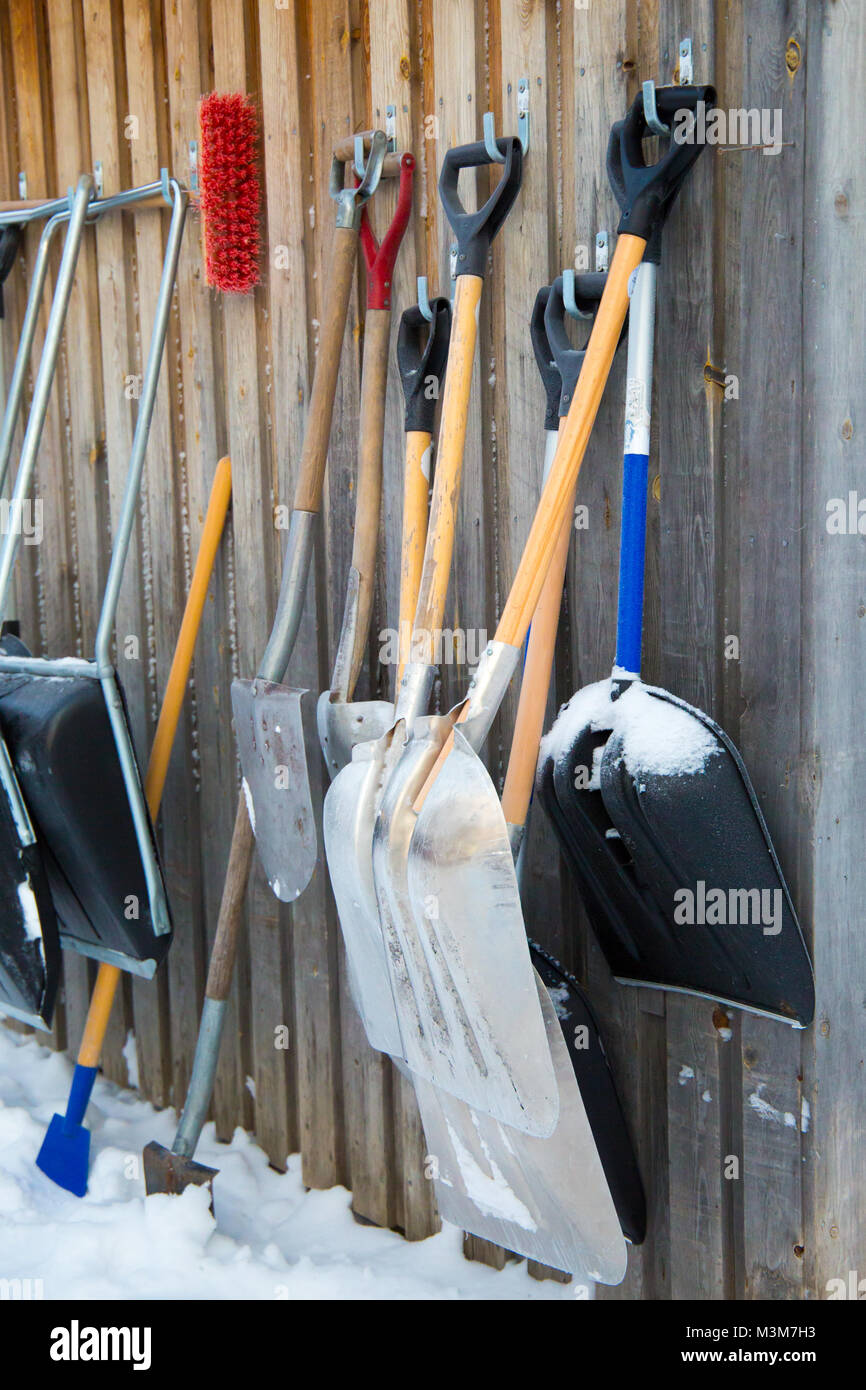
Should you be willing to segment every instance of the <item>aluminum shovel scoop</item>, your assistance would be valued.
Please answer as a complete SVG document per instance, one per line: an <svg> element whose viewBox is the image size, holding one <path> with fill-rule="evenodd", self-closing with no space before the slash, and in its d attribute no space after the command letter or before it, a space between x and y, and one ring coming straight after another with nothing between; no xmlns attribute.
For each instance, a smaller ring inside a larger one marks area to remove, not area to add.
<svg viewBox="0 0 866 1390"><path fill-rule="evenodd" d="M321 693L317 705L317 725L322 752L330 777L350 760L355 743L381 737L393 719L393 706L385 700L355 701L351 700L362 665L372 615L382 490L382 460L384 437L387 372L391 317L391 286L395 261L411 212L415 159L408 152L402 156L400 182L394 217L380 244L374 239L366 207L361 222L361 242L367 268L367 293L359 429L359 446L353 550L341 631L330 690Z"/></svg>
<svg viewBox="0 0 866 1390"><path fill-rule="evenodd" d="M518 570L495 636L479 662L466 702L452 713L453 732L443 740L442 721L430 722L405 744L403 765L391 772L374 840L374 874L405 1055L414 1071L496 1117L530 1133L549 1134L556 1122L556 1093L545 1081L545 1059L550 1074L549 1050L539 1035L540 1016L528 951L506 820L479 753L512 675L560 535L628 306L628 284L659 218L694 157L694 149L681 147L645 174L630 201L588 347L581 375ZM707 89L678 88L685 104L713 97ZM522 1087L527 1073L535 1070L531 1095ZM505 986L509 1002L495 992Z"/></svg>
<svg viewBox="0 0 866 1390"><path fill-rule="evenodd" d="M484 143L450 150L445 158L439 192L458 241L458 273L431 514L412 639L412 657L399 687L394 726L379 742L356 746L352 763L334 780L325 800L324 833L332 882L348 953L380 950L383 937L393 986L397 976L408 998L402 1009L395 992L399 1029L394 1015L363 1019L371 1044L407 1062L411 1069L442 1070L453 1085L454 1072L452 1043L443 1028L442 1003L435 998L413 942L407 943L414 957L406 961L403 943L391 928L391 908L374 884L372 868L382 820L390 820L396 803L391 800L391 768L402 761L404 777L408 766L403 756L408 734L426 705L433 680L432 647L443 619L453 543L477 325L477 312L489 246L519 190L522 151L518 140L499 141L499 152L505 156L501 180L485 205L475 214L466 214L456 195L459 169L480 167L492 161ZM532 1008L525 1008L531 1046L543 1051L542 1127L555 1123L552 1069L543 1036L543 1025L533 987ZM522 1119L538 1094L533 1076L532 1095L516 1095L488 1033L485 1045L497 1095L504 1094L500 1109ZM425 1020L420 1027L414 997ZM474 1074L470 1094L478 1096ZM525 1067L522 1082L532 1067Z"/></svg>
<svg viewBox="0 0 866 1390"><path fill-rule="evenodd" d="M261 863L274 894L282 901L293 902L309 883L318 855L301 714L301 698L308 692L282 684L299 629L320 502L335 389L362 212L379 183L388 143L383 132L374 132L361 183L344 189L344 165L335 155L331 176L331 193L338 205L328 304L323 327L298 482L295 495L277 611L272 631L255 680L233 680L231 695L246 808Z"/></svg>

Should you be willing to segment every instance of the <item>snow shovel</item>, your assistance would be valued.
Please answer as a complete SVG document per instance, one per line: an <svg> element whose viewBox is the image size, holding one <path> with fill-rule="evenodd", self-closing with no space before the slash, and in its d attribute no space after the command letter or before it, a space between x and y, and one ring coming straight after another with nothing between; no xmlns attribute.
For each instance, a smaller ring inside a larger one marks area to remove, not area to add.
<svg viewBox="0 0 866 1390"><path fill-rule="evenodd" d="M637 174L578 384L518 570L495 636L479 662L466 701L447 717L417 725L391 773L377 827L374 872L380 909L390 901L397 910L390 922L382 910L386 944L400 942L387 956L404 1045L410 1042L412 1070L504 1122L540 1136L553 1132L557 1118L553 1074L531 967L506 821L492 782L478 754L513 673L557 543L627 309L629 278L641 259L655 223L696 155L695 146L673 146L653 168L646 167L639 137L628 150ZM707 88L677 88L680 106L707 99Z"/></svg>
<svg viewBox="0 0 866 1390"><path fill-rule="evenodd" d="M152 822L156 821L193 657L196 640L212 571L221 538L231 496L231 462L226 456L217 465L185 609L166 686L145 780L145 797ZM82 1198L86 1193L89 1166L90 1134L83 1122L94 1084L112 1006L121 972L117 966L103 962L99 967L64 1115L54 1114L37 1157L37 1166L58 1185Z"/></svg>
<svg viewBox="0 0 866 1390"><path fill-rule="evenodd" d="M38 659L19 653L0 655L0 724L23 797L41 845L63 946L150 978L171 943L171 922L154 838L144 798L121 687L110 650L115 613L132 532L187 206L186 192L173 180L165 180L165 190L172 212L157 309L144 378L120 520L114 541L93 659ZM47 392L60 338L59 300L55 297L12 500L17 515L29 490L37 454ZM14 527L0 554L0 614L5 606L19 538ZM85 214L92 181L86 175L79 183L70 221L70 235ZM64 255L59 279L73 279L75 258ZM126 203L152 195L152 185L124 195Z"/></svg>
<svg viewBox="0 0 866 1390"><path fill-rule="evenodd" d="M408 657L412 620L417 602L427 524L427 503L435 412L448 351L452 307L446 297L431 300L429 322L418 307L408 308L402 316L398 337L398 361L405 402L404 421L406 440L398 633L398 657L394 690L398 690ZM371 1045L386 1053L399 1055L401 1046L372 880L371 865L367 860L365 878L356 885L356 893L364 895L367 908L361 921L371 929L371 936L345 935L350 991ZM382 737L394 724L394 704L384 701L365 703L363 726L367 731L378 728ZM343 760L332 759L331 768L335 774L350 762L352 749L347 738L334 745Z"/></svg>
<svg viewBox="0 0 866 1390"><path fill-rule="evenodd" d="M615 1087L595 1023L577 984L540 951L535 979L559 1089L559 1121L550 1138L537 1138L505 1126L418 1078L416 1091L433 1171L439 1214L475 1234L531 1259L604 1283L618 1283L624 1275L626 1258L622 1235L640 1242L645 1230L645 1200ZM502 804L516 853L525 825L552 664L571 525L570 509L532 624ZM549 469L555 450L557 416L567 410L582 355L567 346L563 356L568 375L562 380L551 352L543 322L549 291L539 292L531 323L533 345L547 395L545 468ZM599 296L599 277L592 277L589 298L581 303L584 314ZM551 292L562 314L561 277Z"/></svg>
<svg viewBox="0 0 866 1390"><path fill-rule="evenodd" d="M324 477L333 406L354 267L362 208L378 184L387 144L384 132L374 132L368 141L369 155L361 184L344 188L345 162L334 154L329 189L338 205L331 270L278 604L272 630L255 681L234 681L232 691L238 748L243 776L191 1076L185 1102L171 1151L154 1141L144 1148L145 1191L177 1194L190 1184L211 1185L216 1170L195 1162L193 1155L210 1105L245 898L256 843L273 891L283 900L295 900L309 881L316 859L315 836L300 712L301 691L281 685L300 625ZM288 770L288 777L274 823L274 790Z"/></svg>
<svg viewBox="0 0 866 1390"><path fill-rule="evenodd" d="M736 748L713 719L668 692L640 683L640 665L656 262L647 259L639 270L632 294L626 415L617 653L612 678L581 690L561 712L538 761L541 793L613 974L621 982L692 993L801 1026L809 1024L815 1008L812 970L790 896L748 775ZM711 896L727 910L712 917L700 909Z"/></svg>
<svg viewBox="0 0 866 1390"><path fill-rule="evenodd" d="M387 142L383 132L375 133L363 180L355 187L343 188L343 164L334 158L330 190L338 205L329 300L325 309L300 470L295 495L277 614L259 670L254 680L234 680L231 693L237 744L242 773L244 807L239 800L238 819L249 818L259 856L272 890L280 901L293 902L307 886L316 862L317 848L300 706L305 691L282 684L299 627L323 483L334 396L363 207L378 185ZM232 845L234 851L239 831L237 823Z"/></svg>
<svg viewBox="0 0 866 1390"><path fill-rule="evenodd" d="M0 1011L34 1027L50 1029L59 977L60 953L57 923L41 850L19 786L5 741L0 737L0 961ZM69 216L68 211L51 217L43 229L34 265L17 354L5 403L0 441L0 491L4 486L48 268L50 247L55 232ZM14 263L22 229L19 224L3 225L0 252L0 311L2 307L2 286ZM72 281L71 277L60 276L54 293L62 326ZM66 236L67 256L76 254L83 227L82 217ZM25 647L14 636L4 635L0 643L0 652L28 654ZM53 374L53 365L37 406L44 417Z"/></svg>
<svg viewBox="0 0 866 1390"><path fill-rule="evenodd" d="M403 762L403 748L412 744L411 730L427 703L435 671L433 651L443 618L453 544L477 326L477 313L490 244L517 196L522 170L522 150L518 139L498 141L504 160L500 180L487 202L476 213L466 214L457 195L458 172L492 163L484 142L447 151L440 179L440 196L457 240L457 280L431 512L408 663L398 689L393 727L377 742L357 745L351 762L333 782L324 802L324 835L330 873L348 954L359 954L383 935L393 989L396 974L409 994L417 987L425 1023L421 1032L418 1015L401 1017L395 994L399 1027L385 1047L414 1071L432 1048L450 1081L454 1068L440 1004L430 993L422 959L407 960L402 942L392 929L393 908L380 888L381 876L375 872L376 843L404 793L398 789L392 806L391 766ZM550 1129L555 1121L552 1070L535 993L530 1008L520 999L517 1012L526 1014L529 1030L535 1022L535 1040L544 1046L542 1108L548 1109L543 1121ZM501 1074L501 1066L493 1050L487 1049L490 1067ZM510 1115L517 1107L508 1093L502 1106ZM527 1089L536 1087L537 1075L527 1076ZM374 1032L371 1043L382 1047L382 1035ZM377 898L368 892L372 877Z"/></svg>
<svg viewBox="0 0 866 1390"><path fill-rule="evenodd" d="M362 215L360 237L367 268L367 292L359 428L359 445L353 549L342 625L330 689L321 693L317 705L317 726L323 755L330 776L349 761L354 744L381 736L393 717L393 707L382 701L352 702L352 697L362 664L372 615L382 489L382 462L391 313L391 284L395 261L411 212L415 159L408 152L402 156L398 199L391 224L380 246L371 230L367 208Z"/></svg>

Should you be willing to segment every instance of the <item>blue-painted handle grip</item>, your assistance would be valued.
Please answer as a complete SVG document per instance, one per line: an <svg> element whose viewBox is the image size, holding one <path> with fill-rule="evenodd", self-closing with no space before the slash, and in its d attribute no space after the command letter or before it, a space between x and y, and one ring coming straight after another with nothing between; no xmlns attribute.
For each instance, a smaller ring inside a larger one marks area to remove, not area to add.
<svg viewBox="0 0 866 1390"><path fill-rule="evenodd" d="M78 1064L75 1068L69 1094L64 1123L64 1127L80 1125L83 1121L90 1099L97 1073L97 1067L89 1067Z"/></svg>
<svg viewBox="0 0 866 1390"><path fill-rule="evenodd" d="M623 464L623 489L618 606L616 663L618 667L636 675L640 673L643 608L648 467L648 454L625 454Z"/></svg>

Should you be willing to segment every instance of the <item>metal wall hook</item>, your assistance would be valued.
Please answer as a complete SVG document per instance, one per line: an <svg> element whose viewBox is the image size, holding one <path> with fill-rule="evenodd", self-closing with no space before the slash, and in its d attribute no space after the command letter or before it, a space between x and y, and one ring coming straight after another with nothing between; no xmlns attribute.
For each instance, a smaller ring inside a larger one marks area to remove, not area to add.
<svg viewBox="0 0 866 1390"><path fill-rule="evenodd" d="M417 297L419 309L424 319L428 322L432 322L433 316L429 301L428 286L428 280L426 276L417 276Z"/></svg>
<svg viewBox="0 0 866 1390"><path fill-rule="evenodd" d="M377 188L381 175L387 148L387 138L384 131L373 131L369 150L365 163L364 154L364 135L355 135L353 168L359 183L354 187L344 187L344 161L333 155L329 180L329 194L338 204L336 226L357 228L363 206Z"/></svg>
<svg viewBox="0 0 866 1390"><path fill-rule="evenodd" d="M492 110L483 114L483 135L485 147L488 155L492 162L504 164L506 156L499 152L495 131L495 118Z"/></svg>
<svg viewBox="0 0 866 1390"><path fill-rule="evenodd" d="M655 82L650 79L643 82L642 86L644 114L648 128L655 134L664 137L670 137L670 128L661 122L657 112Z"/></svg>
<svg viewBox="0 0 866 1390"><path fill-rule="evenodd" d="M579 320L593 319L593 313L580 309L576 301L576 271L572 268L566 268L562 273L563 291L563 301L566 311L570 317Z"/></svg>

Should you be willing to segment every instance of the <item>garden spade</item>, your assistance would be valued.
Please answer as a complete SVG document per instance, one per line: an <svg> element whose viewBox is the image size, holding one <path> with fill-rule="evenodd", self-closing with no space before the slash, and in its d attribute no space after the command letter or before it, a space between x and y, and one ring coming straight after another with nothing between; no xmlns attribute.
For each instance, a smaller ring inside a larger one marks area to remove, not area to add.
<svg viewBox="0 0 866 1390"><path fill-rule="evenodd" d="M361 225L361 242L367 267L367 304L364 330L355 521L352 558L341 630L330 690L321 693L317 705L317 725L322 752L330 776L349 761L355 743L380 737L393 719L393 706L386 701L352 701L352 697L362 664L372 615L382 490L382 472L388 357L391 317L391 287L395 260L411 213L414 159L409 153L403 155L399 190L394 216L380 246L375 240L365 208Z"/></svg>
<svg viewBox="0 0 866 1390"><path fill-rule="evenodd" d="M389 777L374 844L374 872L378 901L391 907L391 919L381 910L387 948L395 937L400 949L387 952L404 1047L412 1070L507 1123L540 1136L556 1127L556 1097L545 1086L541 1044L536 1026L541 1020L530 962L507 823L494 786L478 755L512 674L564 525L580 466L628 306L628 285L657 220L696 155L694 146L673 145L655 166L646 167L640 137L628 151L638 171L570 410L562 426L553 464L497 632L479 662L466 700L447 717L418 723ZM679 105L693 106L713 95L705 88L676 88Z"/></svg>

